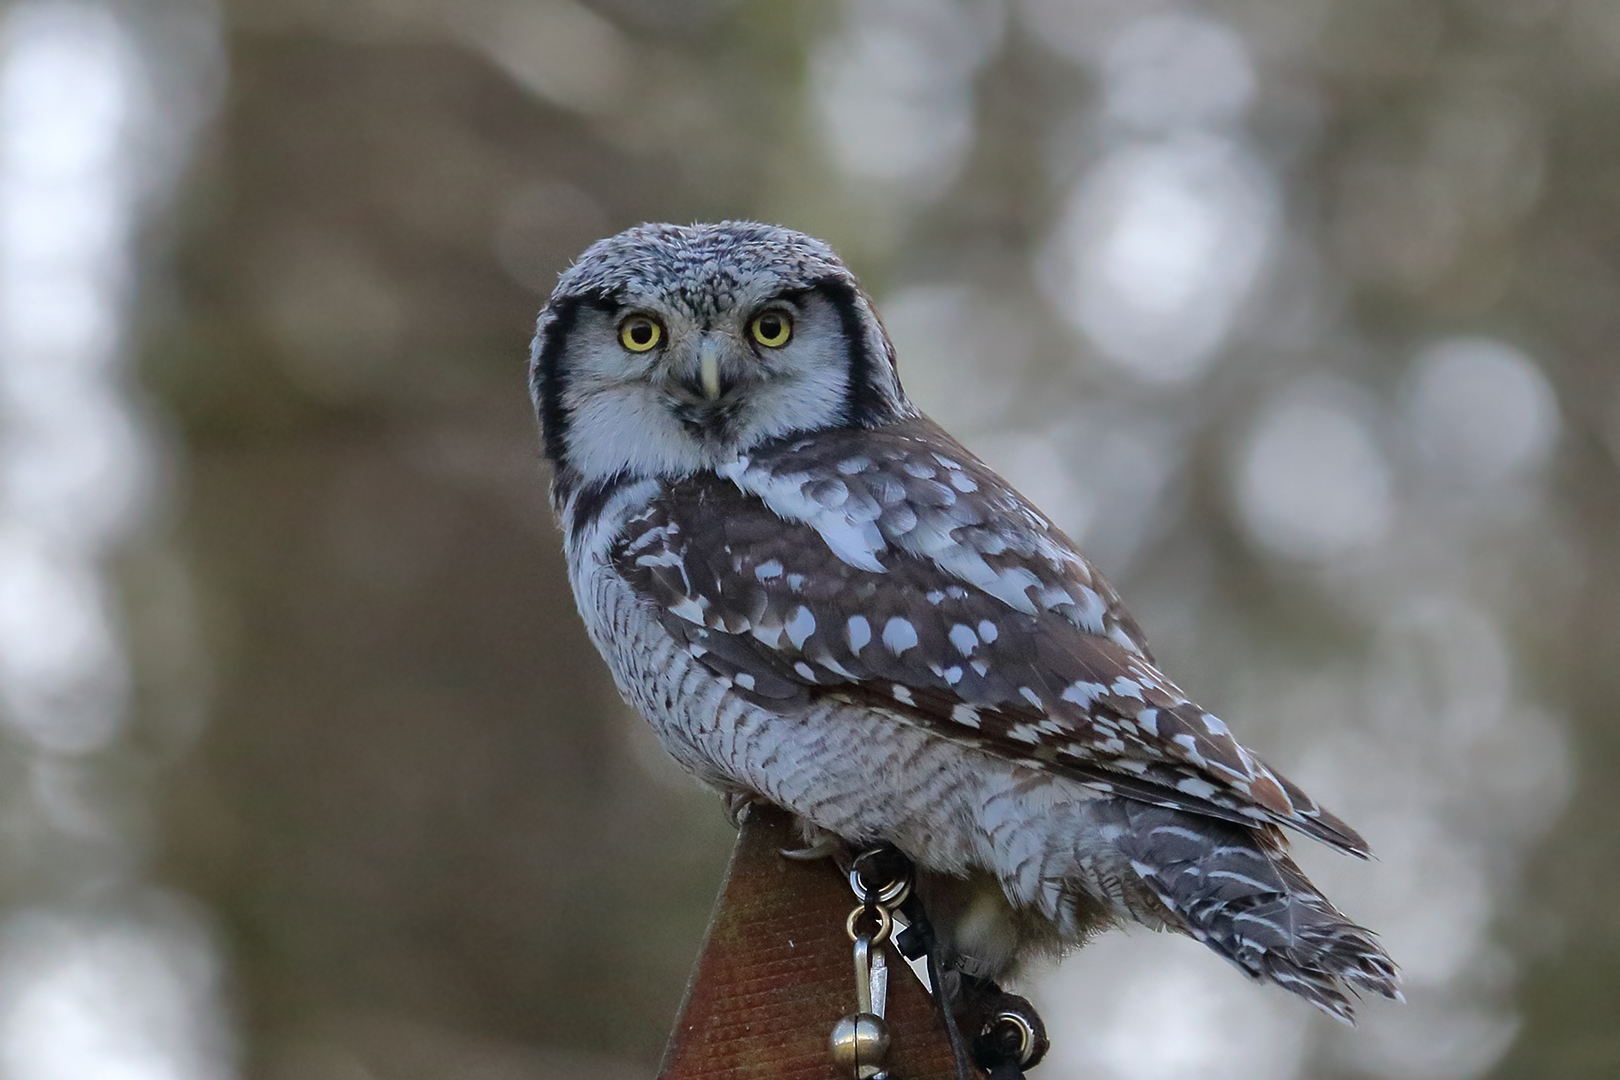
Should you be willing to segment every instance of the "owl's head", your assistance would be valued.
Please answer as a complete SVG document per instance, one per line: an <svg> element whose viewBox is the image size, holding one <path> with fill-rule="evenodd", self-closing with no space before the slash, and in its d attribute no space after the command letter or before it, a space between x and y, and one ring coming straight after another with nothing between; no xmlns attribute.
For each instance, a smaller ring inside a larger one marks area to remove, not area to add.
<svg viewBox="0 0 1620 1080"><path fill-rule="evenodd" d="M896 378L892 345L853 275L825 243L781 227L726 221L710 225L644 224L594 244L565 272L539 319L531 355L531 388L542 425L545 452L562 487L616 477L679 477L724 463L768 440L829 427L875 427L913 412Z"/></svg>

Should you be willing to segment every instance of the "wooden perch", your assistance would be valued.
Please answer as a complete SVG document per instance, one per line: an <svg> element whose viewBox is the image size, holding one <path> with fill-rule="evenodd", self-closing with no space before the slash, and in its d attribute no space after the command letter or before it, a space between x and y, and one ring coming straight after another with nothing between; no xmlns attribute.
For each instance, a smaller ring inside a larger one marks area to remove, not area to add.
<svg viewBox="0 0 1620 1080"><path fill-rule="evenodd" d="M745 818L709 928L659 1073L659 1080L843 1080L831 1059L828 1037L836 1021L855 1010L852 947L844 922L857 901L832 860L792 861L778 854L801 843L785 811L755 805ZM949 1044L926 990L891 946L885 946L889 976L887 1017L893 1036L886 1067L895 1080L951 1080L955 1073Z"/></svg>

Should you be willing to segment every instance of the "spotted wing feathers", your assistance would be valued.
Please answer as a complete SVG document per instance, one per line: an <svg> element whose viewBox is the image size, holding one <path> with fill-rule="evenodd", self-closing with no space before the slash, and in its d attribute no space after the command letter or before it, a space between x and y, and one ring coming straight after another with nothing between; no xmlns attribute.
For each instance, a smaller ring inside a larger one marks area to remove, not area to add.
<svg viewBox="0 0 1620 1080"><path fill-rule="evenodd" d="M819 695L840 695L1016 760L1032 761L1133 799L1241 822L1286 824L1353 854L1367 853L1360 836L1238 745L1220 720L1199 708L1155 668L1137 630L1113 593L1064 537L998 477L925 420L874 431L830 431L758 452L723 478L704 473L672 484L628 524L614 551L614 562L678 640L739 693L778 709L792 709Z"/></svg>

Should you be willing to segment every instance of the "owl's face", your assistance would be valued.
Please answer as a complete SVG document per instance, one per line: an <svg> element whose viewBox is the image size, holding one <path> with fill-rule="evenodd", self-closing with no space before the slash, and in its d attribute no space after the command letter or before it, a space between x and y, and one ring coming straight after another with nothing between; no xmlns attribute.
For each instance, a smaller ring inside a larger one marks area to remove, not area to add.
<svg viewBox="0 0 1620 1080"><path fill-rule="evenodd" d="M595 244L565 273L540 319L532 353L531 384L544 429L545 447L562 488L615 477L678 477L726 463L762 442L798 432L850 426L874 426L910 412L895 375L892 348L857 281L825 245L801 234L763 224L726 223L700 226L642 225Z"/></svg>

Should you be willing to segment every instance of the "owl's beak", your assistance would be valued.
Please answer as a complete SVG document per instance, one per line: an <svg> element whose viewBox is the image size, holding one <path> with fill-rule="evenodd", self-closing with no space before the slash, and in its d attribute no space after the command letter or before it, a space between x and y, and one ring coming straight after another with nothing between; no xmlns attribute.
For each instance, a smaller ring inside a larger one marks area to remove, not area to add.
<svg viewBox="0 0 1620 1080"><path fill-rule="evenodd" d="M666 375L669 381L665 384L673 411L692 433L705 439L724 441L739 404L739 396L732 392L747 376L728 340L720 334L705 333L695 342L696 347L680 351Z"/></svg>
<svg viewBox="0 0 1620 1080"><path fill-rule="evenodd" d="M704 395L710 402L719 398L723 390L720 374L720 351L718 343L711 336L705 336L700 344L699 355L699 368L700 384Z"/></svg>
<svg viewBox="0 0 1620 1080"><path fill-rule="evenodd" d="M680 388L679 398L685 406L707 410L720 406L737 383L746 377L746 370L740 363L733 343L721 334L709 332L698 338L693 349L677 355L669 374L674 385Z"/></svg>

